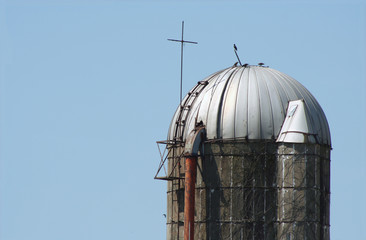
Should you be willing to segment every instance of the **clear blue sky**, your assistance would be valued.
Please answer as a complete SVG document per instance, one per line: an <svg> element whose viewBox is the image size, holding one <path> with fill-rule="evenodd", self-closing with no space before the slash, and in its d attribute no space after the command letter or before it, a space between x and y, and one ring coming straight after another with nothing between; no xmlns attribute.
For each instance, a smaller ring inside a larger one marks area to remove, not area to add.
<svg viewBox="0 0 366 240"><path fill-rule="evenodd" d="M366 93L365 75L366 57L366 3L361 1L189 1L185 3L180 1L56 0L0 0L0 240L70 240L165 239L166 182L153 180L159 161L159 155L155 141L165 139L169 124L179 100L180 52L179 44L168 42L166 38L180 38L181 20L185 21L187 40L198 41L199 45L186 45L185 50L184 93L207 75L232 65L236 60L232 47L235 42L243 62L254 64L262 62L295 78L308 88L318 100L326 114L330 125L333 140L331 183L331 240L366 239L366 193L365 189L366 177Z"/></svg>

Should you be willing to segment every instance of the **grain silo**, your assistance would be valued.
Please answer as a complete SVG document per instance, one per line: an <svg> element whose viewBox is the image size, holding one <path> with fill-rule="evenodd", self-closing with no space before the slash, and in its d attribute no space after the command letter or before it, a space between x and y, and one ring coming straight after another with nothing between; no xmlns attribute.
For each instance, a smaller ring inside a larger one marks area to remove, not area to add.
<svg viewBox="0 0 366 240"><path fill-rule="evenodd" d="M285 74L262 65L258 66L247 65L230 67L215 73L197 83L185 97L174 114L168 133L168 140L159 142L166 145L167 155L163 158L159 169L162 169L165 159L167 164L166 175L162 179L168 180L167 203L167 240L183 239L187 240L244 239L258 240L263 239L282 239L286 240L299 239L329 239L330 169L330 156L331 142L328 124L324 113L316 100L307 89L294 79Z"/></svg>

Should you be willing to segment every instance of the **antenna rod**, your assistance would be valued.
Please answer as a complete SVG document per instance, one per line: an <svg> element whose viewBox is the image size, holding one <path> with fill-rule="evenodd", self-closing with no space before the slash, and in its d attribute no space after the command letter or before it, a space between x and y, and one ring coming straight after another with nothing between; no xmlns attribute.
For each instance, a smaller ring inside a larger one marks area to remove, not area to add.
<svg viewBox="0 0 366 240"><path fill-rule="evenodd" d="M237 48L235 44L234 45L234 51L238 60L239 64L242 66L243 66L237 53Z"/></svg>
<svg viewBox="0 0 366 240"><path fill-rule="evenodd" d="M182 21L182 35L181 42L182 40L181 47L181 68L180 83L180 103L182 106L182 89L183 73L183 42L184 36L183 38L184 32L184 21Z"/></svg>
<svg viewBox="0 0 366 240"><path fill-rule="evenodd" d="M182 29L181 40L171 39L166 39L170 41L180 42L181 44L181 66L180 83L180 104L182 108L182 94L183 76L183 44L185 43L198 44L197 42L189 41L185 41L184 38L184 21L182 21Z"/></svg>

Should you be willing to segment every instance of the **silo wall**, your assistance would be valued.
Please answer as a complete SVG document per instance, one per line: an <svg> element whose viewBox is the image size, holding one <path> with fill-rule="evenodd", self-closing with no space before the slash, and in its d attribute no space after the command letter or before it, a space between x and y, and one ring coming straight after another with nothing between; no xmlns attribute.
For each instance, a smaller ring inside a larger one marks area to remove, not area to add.
<svg viewBox="0 0 366 240"><path fill-rule="evenodd" d="M198 158L195 211L195 240L218 239L286 239L329 239L330 159L330 151L329 147L316 144L277 143L273 141L241 141L218 140L204 142L204 155ZM176 179L168 183L167 240L183 239L184 207L184 179ZM176 177L184 177L184 159L181 155L182 146L175 146L169 157L169 167L174 173Z"/></svg>

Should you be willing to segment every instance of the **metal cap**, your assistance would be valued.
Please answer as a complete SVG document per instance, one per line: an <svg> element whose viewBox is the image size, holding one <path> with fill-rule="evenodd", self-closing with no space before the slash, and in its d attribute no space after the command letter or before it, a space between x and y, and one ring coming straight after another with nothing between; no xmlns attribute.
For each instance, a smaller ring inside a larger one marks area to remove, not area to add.
<svg viewBox="0 0 366 240"><path fill-rule="evenodd" d="M289 101L303 100L306 115L307 123L311 129L311 135L316 136L317 143L331 145L330 131L325 114L317 101L306 88L294 79L287 75L271 68L258 66L234 66L213 74L197 84L185 97L182 102L182 108L179 106L172 120L168 134L168 140L174 140L179 139L184 141L190 132L195 128L197 123L203 124L206 128L207 139L236 139L243 138L249 140L260 140L267 139L276 140L284 123Z"/></svg>

